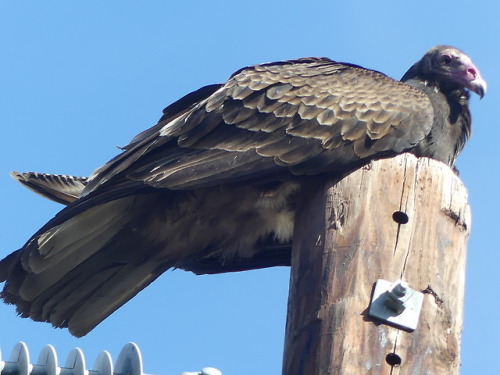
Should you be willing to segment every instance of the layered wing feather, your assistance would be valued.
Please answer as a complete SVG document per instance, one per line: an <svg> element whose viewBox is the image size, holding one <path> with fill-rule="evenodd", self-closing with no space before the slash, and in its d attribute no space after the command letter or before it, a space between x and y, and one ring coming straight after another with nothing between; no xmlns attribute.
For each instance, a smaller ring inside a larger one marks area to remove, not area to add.
<svg viewBox="0 0 500 375"><path fill-rule="evenodd" d="M49 174L32 172L23 173L17 172L11 172L11 176L20 183L38 194L46 198L65 205L74 202L81 194L87 183L87 177Z"/></svg>
<svg viewBox="0 0 500 375"><path fill-rule="evenodd" d="M297 175L317 174L323 172L337 172L376 155L394 154L409 150L429 133L434 116L428 97L419 90L374 71L352 65L335 62L325 58L308 58L299 60L253 66L237 72L223 85L206 97L191 105L189 109L164 118L142 138L134 142L117 158L95 172L86 189L87 194L102 184L120 174L137 181L142 181L153 186L174 189L198 188L291 172Z"/></svg>

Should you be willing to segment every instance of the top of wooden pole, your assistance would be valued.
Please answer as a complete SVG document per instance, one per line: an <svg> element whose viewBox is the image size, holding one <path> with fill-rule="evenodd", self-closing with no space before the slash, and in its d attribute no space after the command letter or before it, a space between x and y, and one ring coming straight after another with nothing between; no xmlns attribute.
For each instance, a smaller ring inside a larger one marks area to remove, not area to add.
<svg viewBox="0 0 500 375"><path fill-rule="evenodd" d="M315 181L303 194L297 216L293 244L291 281L286 333L283 375L345 374L458 374L464 286L466 246L471 220L466 190L454 172L447 166L436 161L406 154L394 158L375 161L336 182ZM425 293L422 310L416 331L410 333L373 320L367 313L373 286L377 279L392 281L403 279L413 289Z"/></svg>

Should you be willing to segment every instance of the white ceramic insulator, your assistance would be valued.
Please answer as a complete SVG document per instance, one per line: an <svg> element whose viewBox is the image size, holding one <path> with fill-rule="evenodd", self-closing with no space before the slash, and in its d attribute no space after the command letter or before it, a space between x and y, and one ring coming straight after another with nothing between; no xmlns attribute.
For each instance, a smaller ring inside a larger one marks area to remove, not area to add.
<svg viewBox="0 0 500 375"><path fill-rule="evenodd" d="M20 342L13 348L8 361L2 361L1 351L0 354L0 375L144 375L142 357L139 347L134 343L129 343L122 348L114 367L111 356L107 351L100 352L95 362L93 370L87 370L84 355L81 349L75 348L69 353L64 366L59 368L57 354L54 348L50 345L45 346L40 353L36 364L30 364L29 352L25 343ZM198 372L184 372L180 375L223 375L220 371L211 367L207 367Z"/></svg>

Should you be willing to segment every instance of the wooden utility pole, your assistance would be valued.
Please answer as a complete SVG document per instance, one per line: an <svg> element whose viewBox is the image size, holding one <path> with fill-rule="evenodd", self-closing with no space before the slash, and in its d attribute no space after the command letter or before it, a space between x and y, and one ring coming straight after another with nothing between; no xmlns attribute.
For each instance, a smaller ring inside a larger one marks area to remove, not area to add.
<svg viewBox="0 0 500 375"><path fill-rule="evenodd" d="M471 221L466 191L459 179L450 168L435 161L406 154L394 158L376 161L350 174L339 181L311 182L298 211L293 242L291 279L285 339L283 375L366 374L424 374L443 375L458 374L460 362L460 340L462 325L466 245ZM410 332L387 325L367 316L374 284L378 279L393 281L401 278L413 289L424 293L424 299L416 330Z"/></svg>

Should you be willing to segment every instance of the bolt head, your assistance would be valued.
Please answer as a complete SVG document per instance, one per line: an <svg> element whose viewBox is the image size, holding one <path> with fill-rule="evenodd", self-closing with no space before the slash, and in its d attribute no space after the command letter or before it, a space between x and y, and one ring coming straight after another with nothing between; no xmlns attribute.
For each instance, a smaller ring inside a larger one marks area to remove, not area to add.
<svg viewBox="0 0 500 375"><path fill-rule="evenodd" d="M397 284L396 284L392 290L392 293L398 297L402 297L405 296L408 290L408 284L405 282L401 282Z"/></svg>

